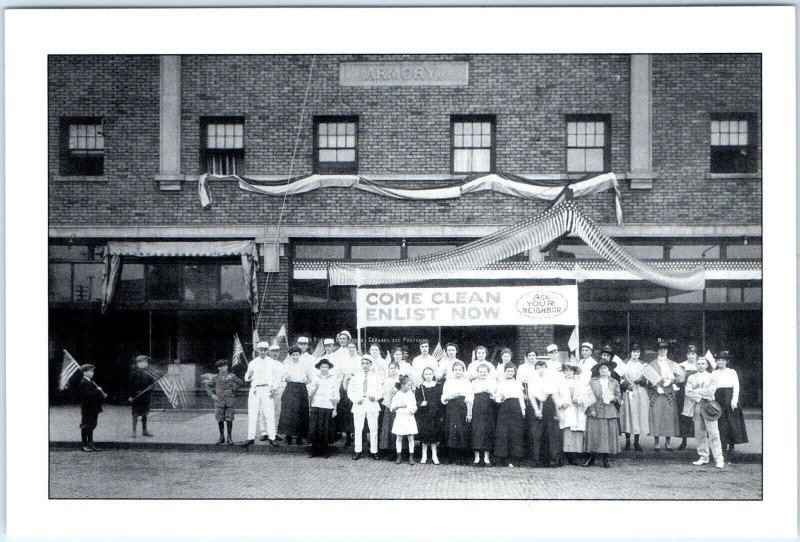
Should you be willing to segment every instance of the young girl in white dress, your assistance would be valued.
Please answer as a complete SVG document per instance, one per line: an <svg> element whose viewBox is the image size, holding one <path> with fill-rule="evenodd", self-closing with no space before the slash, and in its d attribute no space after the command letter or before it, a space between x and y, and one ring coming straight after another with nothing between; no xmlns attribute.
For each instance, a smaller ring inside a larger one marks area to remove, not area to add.
<svg viewBox="0 0 800 542"><path fill-rule="evenodd" d="M398 390L394 395L391 401L391 411L395 413L395 416L392 428L392 433L396 435L396 445L397 457L395 463L401 464L403 437L407 435L409 451L409 456L408 463L414 466L414 450L415 442L414 435L417 435L418 430L414 414L417 408L416 398L412 390L413 386L413 381L411 377L407 375L401 375L398 382L395 385Z"/></svg>

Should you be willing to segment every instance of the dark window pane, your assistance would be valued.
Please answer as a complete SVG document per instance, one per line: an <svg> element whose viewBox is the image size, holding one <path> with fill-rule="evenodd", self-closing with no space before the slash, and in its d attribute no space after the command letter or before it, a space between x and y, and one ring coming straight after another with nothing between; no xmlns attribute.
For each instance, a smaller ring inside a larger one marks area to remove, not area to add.
<svg viewBox="0 0 800 542"><path fill-rule="evenodd" d="M49 245L48 250L48 255L50 260L85 261L89 259L89 247L85 245Z"/></svg>
<svg viewBox="0 0 800 542"><path fill-rule="evenodd" d="M315 259L319 260L338 259L345 259L345 245L303 244L294 244L295 259Z"/></svg>
<svg viewBox="0 0 800 542"><path fill-rule="evenodd" d="M71 291L71 282L72 264L54 264L50 263L48 267L48 280L49 302L68 302L72 300Z"/></svg>
<svg viewBox="0 0 800 542"><path fill-rule="evenodd" d="M705 296L706 300L706 303L741 303L741 287L707 287Z"/></svg>
<svg viewBox="0 0 800 542"><path fill-rule="evenodd" d="M75 302L85 302L100 301L102 298L102 288L104 269L104 264L74 264L74 277L73 298Z"/></svg>
<svg viewBox="0 0 800 542"><path fill-rule="evenodd" d="M762 303L762 287L744 287L743 290L744 297L743 298L743 302L748 303Z"/></svg>
<svg viewBox="0 0 800 542"><path fill-rule="evenodd" d="M146 276L147 300L168 300L179 301L181 298L181 267L178 265L162 264L148 264L146 268L147 278Z"/></svg>
<svg viewBox="0 0 800 542"><path fill-rule="evenodd" d="M230 265L220 265L220 272L221 276L220 281L220 301L247 300L247 294L242 266L237 264Z"/></svg>
<svg viewBox="0 0 800 542"><path fill-rule="evenodd" d="M676 260L679 259L718 259L720 256L720 245L712 245L676 245L671 247L670 252L670 259Z"/></svg>
<svg viewBox="0 0 800 542"><path fill-rule="evenodd" d="M356 302L356 288L347 286L337 286L333 287L330 287L330 301L343 301Z"/></svg>
<svg viewBox="0 0 800 542"><path fill-rule="evenodd" d="M323 303L328 301L328 286L327 281L304 280L293 282L293 289L292 293L294 302L318 302Z"/></svg>
<svg viewBox="0 0 800 542"><path fill-rule="evenodd" d="M117 291L117 298L122 301L140 301L144 300L145 289L144 280L144 265L138 264L123 263L120 279Z"/></svg>
<svg viewBox="0 0 800 542"><path fill-rule="evenodd" d="M727 250L727 258L732 259L762 259L762 245L749 243L748 245L728 245Z"/></svg>
<svg viewBox="0 0 800 542"><path fill-rule="evenodd" d="M198 264L196 265L185 265L183 269L184 291L184 300L188 302L216 302L217 298L218 276L218 265Z"/></svg>
<svg viewBox="0 0 800 542"><path fill-rule="evenodd" d="M408 258L412 258L424 256L438 253L453 249L457 247L456 245L407 245L407 252Z"/></svg>
<svg viewBox="0 0 800 542"><path fill-rule="evenodd" d="M351 259L358 260L374 260L395 259L399 259L401 254L401 247L397 245L354 245L351 248Z"/></svg>
<svg viewBox="0 0 800 542"><path fill-rule="evenodd" d="M666 303L666 291L664 288L652 287L633 287L628 289L628 293L631 304Z"/></svg>

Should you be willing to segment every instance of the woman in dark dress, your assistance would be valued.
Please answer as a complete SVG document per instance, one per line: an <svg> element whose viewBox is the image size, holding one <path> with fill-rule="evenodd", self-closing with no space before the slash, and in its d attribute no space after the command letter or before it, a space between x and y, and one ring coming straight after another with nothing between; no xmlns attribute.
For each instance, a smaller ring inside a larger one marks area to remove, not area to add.
<svg viewBox="0 0 800 542"><path fill-rule="evenodd" d="M422 376L423 382L414 390L418 409L415 414L418 430L417 436L421 443L422 454L421 463L426 463L429 445L431 449L431 459L434 464L439 464L438 453L438 444L443 438L443 412L444 408L441 401L443 385L435 381L435 375L432 368L428 367L423 370Z"/></svg>
<svg viewBox="0 0 800 542"><path fill-rule="evenodd" d="M471 433L472 441L472 448L474 452L474 465L480 465L480 456L483 452L485 466L491 466L489 455L494 448L496 416L497 407L492 399L497 383L495 378L489 376L489 367L484 364L477 367L477 378L472 381L474 399L473 400Z"/></svg>
<svg viewBox="0 0 800 542"><path fill-rule="evenodd" d="M457 457L460 463L465 465L466 455L471 448L470 424L472 416L473 394L472 384L466 376L466 368L463 362L457 360L452 363L452 376L445 381L442 393L442 403L446 405L445 412L446 427L445 432L445 440L447 448L452 451L451 460Z"/></svg>
<svg viewBox="0 0 800 542"><path fill-rule="evenodd" d="M735 370L727 367L730 355L727 351L723 351L718 354L717 360L717 368L712 374L712 387L716 389L715 398L722 408L722 415L718 421L718 425L723 451L727 455L734 452L734 444L747 443L748 439L742 410L739 404L739 396L740 392L738 375Z"/></svg>

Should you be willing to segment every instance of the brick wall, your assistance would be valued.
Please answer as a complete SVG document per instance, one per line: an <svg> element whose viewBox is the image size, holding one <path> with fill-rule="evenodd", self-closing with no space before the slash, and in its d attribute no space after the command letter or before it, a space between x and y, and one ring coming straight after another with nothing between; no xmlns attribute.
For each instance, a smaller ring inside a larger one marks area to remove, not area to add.
<svg viewBox="0 0 800 542"><path fill-rule="evenodd" d="M338 63L343 60L383 60L387 57L323 55L315 59L305 116L293 167L291 154L312 57L282 56L185 56L182 60L182 173L199 174L199 117L237 114L245 117L247 174L253 174L309 174L312 168L312 115L355 114L359 116L359 171L363 174L447 174L450 170L450 114L486 113L497 115L497 170L518 173L563 173L565 168L564 115L572 113L608 113L612 119L612 169L623 174L629 169L629 57L625 55L496 55L397 57L391 59L469 60L471 84L467 87L339 87ZM153 180L158 168L159 61L157 57L54 57L50 58L50 223L94 225L197 225L270 224L277 221L283 199L244 193L231 181L211 181L214 206L202 210L194 183L185 182L181 192L161 192ZM708 168L708 113L717 110L760 111L760 61L758 56L655 56L653 63L654 166L659 176L652 191L631 191L623 181L623 204L628 222L759 223L761 180L713 181L704 179ZM471 194L456 200L429 202L399 201L346 189L333 188L287 198L283 224L511 224L544 208L546 204L493 193ZM58 117L64 115L102 115L106 126L106 182L66 182L58 178ZM606 224L614 221L613 196L607 192L580 201L591 217ZM418 187L436 184L415 182L407 185Z"/></svg>
<svg viewBox="0 0 800 542"><path fill-rule="evenodd" d="M257 315L259 337L263 340L271 341L282 325L287 325L289 321L289 259L285 257L280 257L280 271L276 273L266 273L259 271L257 275L260 309L260 317ZM281 359L287 355L286 343L282 341L278 343L281 347ZM289 340L293 340L292 335Z"/></svg>
<svg viewBox="0 0 800 542"><path fill-rule="evenodd" d="M531 349L536 351L537 355L547 355L546 347L555 341L554 325L540 325L538 326L523 326L517 327L517 350L518 348L517 358L524 359L525 353ZM567 347L565 345L561 345L562 349Z"/></svg>

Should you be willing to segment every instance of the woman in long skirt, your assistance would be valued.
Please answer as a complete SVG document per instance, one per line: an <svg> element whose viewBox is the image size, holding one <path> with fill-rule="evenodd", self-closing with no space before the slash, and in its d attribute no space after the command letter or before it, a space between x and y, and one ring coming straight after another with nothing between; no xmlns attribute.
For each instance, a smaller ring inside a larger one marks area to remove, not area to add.
<svg viewBox="0 0 800 542"><path fill-rule="evenodd" d="M557 390L559 411L559 426L562 431L562 439L563 453L569 465L575 465L575 458L584 452L584 435L586 424L586 417L585 410L594 401L593 396L589 397L588 388L580 377L582 369L579 363L571 361L564 364L562 369L564 378L559 381Z"/></svg>
<svg viewBox="0 0 800 542"><path fill-rule="evenodd" d="M472 409L474 397L471 383L466 376L466 366L459 360L455 360L452 365L452 376L446 379L443 388L441 401L445 406L445 441L451 461L457 458L461 464L465 464L466 460L465 455L471 447L470 423L472 418Z"/></svg>
<svg viewBox="0 0 800 542"><path fill-rule="evenodd" d="M511 362L503 367L505 378L497 384L494 399L499 405L496 424L494 454L500 462L506 463L508 467L514 467L513 462L521 460L525 455L524 442L524 427L525 405L522 384L515 379L516 368Z"/></svg>
<svg viewBox="0 0 800 542"><path fill-rule="evenodd" d="M482 364L477 369L477 378L472 381L474 399L472 411L471 432L472 449L474 453L474 465L480 465L480 456L483 452L485 466L491 466L489 455L494 448L496 416L496 406L492 398L497 385L496 379L490 376L488 364Z"/></svg>
<svg viewBox="0 0 800 542"><path fill-rule="evenodd" d="M426 464L428 456L428 448L431 448L431 457L434 464L439 464L438 453L438 444L443 438L443 412L444 408L441 401L443 385L435 381L435 371L427 366L422 372L422 383L416 388L415 395L418 407L415 415L418 428L418 437L420 441L422 450L421 463Z"/></svg>
<svg viewBox="0 0 800 542"><path fill-rule="evenodd" d="M345 449L351 445L354 426L352 412L352 402L347 395L347 389L351 378L360 365L360 358L356 341L348 340L346 347L346 354L338 358L335 367L336 372L340 382L340 399L337 407L336 432L345 434Z"/></svg>
<svg viewBox="0 0 800 542"><path fill-rule="evenodd" d="M309 405L307 384L311 381L313 368L301 360L301 351L299 347L294 346L289 349L289 359L285 364L285 378L287 383L281 399L281 412L277 432L286 435L287 444L291 446L293 436L297 436L297 445L303 445L303 437L309 432Z"/></svg>
<svg viewBox="0 0 800 542"><path fill-rule="evenodd" d="M528 439L530 453L534 468L543 466L556 467L561 466L561 434L558 418L558 409L557 378L548 368L548 362L544 360L537 360L534 365L536 372L523 383L528 397L527 419Z"/></svg>
<svg viewBox="0 0 800 542"><path fill-rule="evenodd" d="M611 372L617 364L613 361L603 359L591 369L593 377L590 381L589 385L596 402L588 408L585 438L585 449L591 455L583 465L587 467L595 463L595 454L601 454L603 468L610 468L609 455L619 454L618 425L618 407L621 403L621 395L619 382L611 376Z"/></svg>
<svg viewBox="0 0 800 542"><path fill-rule="evenodd" d="M399 363L392 361L387 365L388 376L383 379L383 394L381 412L379 422L379 453L383 453L390 459L394 459L392 451L394 448L395 440L391 433L393 423L395 414L391 410L391 400L396 390L395 384L398 382L399 370Z"/></svg>
<svg viewBox="0 0 800 542"><path fill-rule="evenodd" d="M652 380L648 380L649 406L649 417L648 421L650 434L655 438L655 450L660 451L660 438L665 437L665 451L672 451L670 444L671 437L679 436L678 401L676 393L679 366L667 357L668 345L665 341L659 341L658 348L658 358L649 363L650 368L643 371L644 375L651 374L656 375Z"/></svg>
<svg viewBox="0 0 800 542"><path fill-rule="evenodd" d="M633 448L637 451L642 451L639 441L641 435L647 435L649 431L649 399L646 382L641 373L647 364L641 357L641 346L635 343L631 346L630 357L625 370L625 379L628 384L627 390L622 394L623 402L620 412L620 420L621 430L625 435L626 442L624 450L628 451L632 448L630 438L632 434L634 438Z"/></svg>
<svg viewBox="0 0 800 542"><path fill-rule="evenodd" d="M727 351L723 351L718 354L717 361L718 367L712 374L712 386L716 389L715 398L722 408L722 414L718 422L719 431L723 452L733 453L735 444L747 443L748 439L742 410L739 404L739 397L740 391L738 375L734 369L728 368L728 362L731 356Z"/></svg>
<svg viewBox="0 0 800 542"><path fill-rule="evenodd" d="M309 457L321 455L327 458L329 455L328 446L336 441L334 419L336 415L336 405L339 399L338 380L330 372L332 365L329 360L323 357L316 363L315 368L319 370L319 374L315 376L308 387L311 403L308 438L311 446Z"/></svg>

